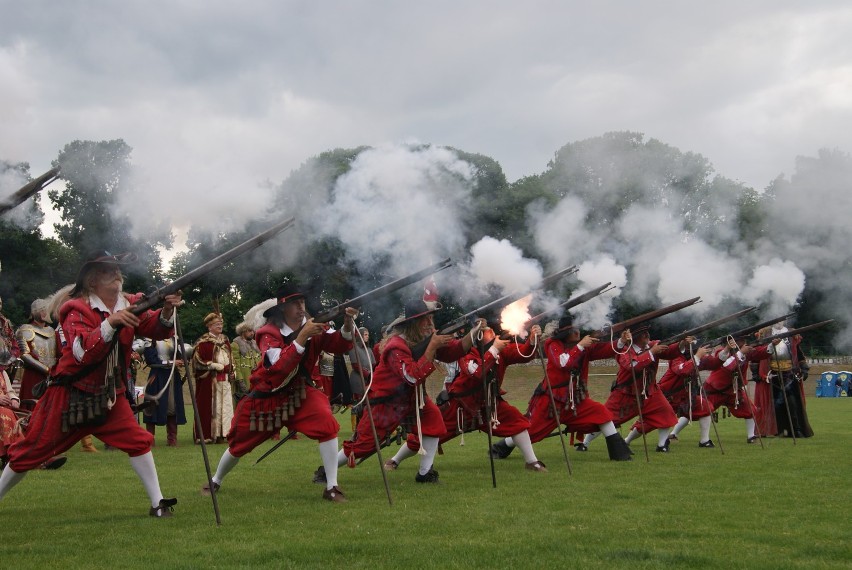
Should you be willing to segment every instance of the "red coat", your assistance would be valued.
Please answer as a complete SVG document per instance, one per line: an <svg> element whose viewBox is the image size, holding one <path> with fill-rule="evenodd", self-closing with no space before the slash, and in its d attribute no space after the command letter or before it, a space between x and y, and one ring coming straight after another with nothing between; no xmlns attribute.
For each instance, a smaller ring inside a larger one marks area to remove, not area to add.
<svg viewBox="0 0 852 570"><path fill-rule="evenodd" d="M303 373L315 381L320 381L316 366L322 351L334 354L344 354L353 348L352 340L346 340L340 331L331 330L315 335L309 339L304 353L300 354L292 342L285 339L280 329L271 323L267 323L256 332L256 340L262 356L261 364L253 371L250 380L252 389L265 392L271 391L299 373L299 364L303 362ZM281 349L280 357L271 366L266 356L267 351L274 348Z"/></svg>
<svg viewBox="0 0 852 570"><path fill-rule="evenodd" d="M753 361L760 361L768 359L770 355L766 346L759 346L752 349L743 361L739 361L735 354L723 360L719 355L727 349L721 348L714 353L714 356L721 365L712 372L705 383L705 389L709 392L721 393L732 391L734 374L738 373L740 380L739 388L744 388L747 381L747 375L749 368L749 363Z"/></svg>
<svg viewBox="0 0 852 570"><path fill-rule="evenodd" d="M647 349L638 352L635 345L631 345L625 353L617 355L616 359L619 367L616 379L616 390L634 395L634 370L636 378L635 382L641 393L642 389L649 395L657 390L656 377L659 360L671 360L679 355L679 343L670 344L666 351L652 358L650 348L656 345L661 341L656 340L650 342Z"/></svg>
<svg viewBox="0 0 852 570"><path fill-rule="evenodd" d="M578 344L569 344L560 339L549 338L545 343L544 349L547 360L547 376L551 384L555 399L563 404L568 401L568 389L572 374L576 374L583 387L582 391L586 392L585 388L587 384L589 371L589 365L591 361L615 357L616 353L611 342L598 342L582 349ZM544 378L536 392L546 392L547 387ZM561 362L563 354L568 356L567 361L563 367Z"/></svg>
<svg viewBox="0 0 852 570"><path fill-rule="evenodd" d="M205 333L196 343L193 352L193 361L196 377L198 379L209 379L221 382L227 382L233 370L231 344L227 337L223 335L216 336L211 333ZM217 349L220 354L224 354L227 358L228 362L221 371L216 371L208 367L214 362L219 362L217 355Z"/></svg>
<svg viewBox="0 0 852 570"><path fill-rule="evenodd" d="M415 362L410 348L407 343L402 337L396 335L389 338L380 356L379 363L374 371L370 393L371 398L402 395L410 396L413 402L413 386L425 383L426 379L435 369L434 364L423 356ZM461 341L454 339L446 346L440 349L436 355L437 359L444 362L451 362L459 359L465 354Z"/></svg>
<svg viewBox="0 0 852 570"><path fill-rule="evenodd" d="M83 377L72 383L77 388L84 391L94 393L103 388L107 365L107 359L113 343L104 341L101 334L101 324L109 315L92 307L86 299L74 298L61 305L59 318L66 341L58 361L51 371L51 376L56 377L70 376L78 374L89 366L95 366ZM132 342L136 335L160 341L172 335L172 328L164 326L160 321L160 310L148 310L138 316L140 323L136 328L123 327L115 331L114 339L119 345L125 368L120 382L123 386L131 363ZM74 342L79 339L85 352L79 363L73 353ZM142 294L133 295L125 293L128 302L132 304L142 299Z"/></svg>
<svg viewBox="0 0 852 570"><path fill-rule="evenodd" d="M485 405L484 388L482 374L493 367L498 386L501 386L508 366L529 361L535 357L535 351L528 341L523 346L516 343L507 344L496 359L491 351L486 351L484 365L478 349L474 347L458 361L460 373L448 387L448 393L458 399L464 407L470 411L477 411ZM471 363L476 364L476 369L472 374L470 373Z"/></svg>

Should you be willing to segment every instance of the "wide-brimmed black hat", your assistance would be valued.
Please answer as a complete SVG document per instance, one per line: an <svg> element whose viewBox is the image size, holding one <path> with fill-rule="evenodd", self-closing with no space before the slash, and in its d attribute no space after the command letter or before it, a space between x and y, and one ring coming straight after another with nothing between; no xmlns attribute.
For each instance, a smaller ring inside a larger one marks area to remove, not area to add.
<svg viewBox="0 0 852 570"><path fill-rule="evenodd" d="M637 336L641 334L646 333L650 334L650 328L651 328L649 323L644 323L630 328L631 336Z"/></svg>
<svg viewBox="0 0 852 570"><path fill-rule="evenodd" d="M572 329L578 329L573 323L573 318L570 314L566 313L559 319L557 329L552 333L551 337L560 340L564 340L569 334Z"/></svg>
<svg viewBox="0 0 852 570"><path fill-rule="evenodd" d="M288 282L279 287L276 292L276 304L263 312L263 317L268 318L285 304L290 301L301 298L304 299L306 296L298 285L294 283Z"/></svg>
<svg viewBox="0 0 852 570"><path fill-rule="evenodd" d="M398 326L402 324L407 323L423 316L437 312L439 308L432 309L421 299L416 299L405 302L403 315L401 316L401 320L397 320L394 326Z"/></svg>
<svg viewBox="0 0 852 570"><path fill-rule="evenodd" d="M104 250L99 250L90 255L81 267L78 273L75 285L70 294L72 297L80 293L84 285L83 280L87 272L93 267L99 265L128 265L136 262L138 258L135 253L129 253L113 254Z"/></svg>

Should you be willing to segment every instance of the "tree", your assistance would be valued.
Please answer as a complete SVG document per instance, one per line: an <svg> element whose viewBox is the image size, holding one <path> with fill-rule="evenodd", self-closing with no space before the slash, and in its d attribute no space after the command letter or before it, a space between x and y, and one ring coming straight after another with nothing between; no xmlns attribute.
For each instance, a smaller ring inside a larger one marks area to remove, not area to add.
<svg viewBox="0 0 852 570"><path fill-rule="evenodd" d="M39 228L44 216L37 197L20 205L0 220L0 247L2 267L0 274L0 295L3 299L3 311L14 323L19 324L27 321L32 301L51 294L63 285L74 280L73 252L54 239L44 239ZM0 160L0 177L26 183L30 176L28 163L14 164Z"/></svg>
<svg viewBox="0 0 852 570"><path fill-rule="evenodd" d="M52 165L60 167L66 186L65 190L51 189L48 193L55 209L61 213L62 221L54 224L59 240L78 254L77 266L95 251L106 250L114 253L133 252L139 256L139 263L128 268L129 278L127 290L144 288L151 283L151 278L159 279L161 275L159 247L170 247L173 239L170 229L159 226L149 219L136 224L131 214L133 201L139 199L139 193L134 193L130 157L132 150L122 139L108 141L75 141L66 145Z"/></svg>

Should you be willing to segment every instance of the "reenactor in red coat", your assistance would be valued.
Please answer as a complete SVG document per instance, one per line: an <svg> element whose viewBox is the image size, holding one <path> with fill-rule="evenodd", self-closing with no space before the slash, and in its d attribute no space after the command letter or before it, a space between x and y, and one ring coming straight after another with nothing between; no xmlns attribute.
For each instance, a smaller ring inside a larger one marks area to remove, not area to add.
<svg viewBox="0 0 852 570"><path fill-rule="evenodd" d="M250 376L251 392L239 401L228 436L229 448L223 453L213 478L214 490L218 490L227 474L236 466L241 458L265 441L280 433L282 428L301 433L319 442L319 450L323 465L321 469L323 482L327 485L322 498L334 502L346 502L346 497L337 485L339 424L333 415L327 397L314 386L317 379L312 376L322 351L342 355L352 348L354 321L358 314L356 309L347 307L343 328L338 332L325 323L314 322L307 313L304 294L293 284L287 283L277 291L276 298L263 303L266 323L256 331L256 340L262 355L261 363ZM202 486L202 494L210 495L209 483Z"/></svg>
<svg viewBox="0 0 852 570"><path fill-rule="evenodd" d="M91 434L127 454L151 501L150 516L169 516L177 499L163 499L151 450L153 438L137 421L125 393L134 335L160 340L171 335L174 309L181 301L181 294L167 295L162 310L149 310L137 316L129 308L143 296L124 293L121 266L135 261L135 254L114 255L103 251L93 255L81 268L75 286L66 288L68 300L61 305L58 319L67 340L56 365L51 369L49 385L33 411L24 439L12 445L9 451L9 462L0 478L0 499L24 477L27 471L38 467L48 459L68 449L85 436Z"/></svg>

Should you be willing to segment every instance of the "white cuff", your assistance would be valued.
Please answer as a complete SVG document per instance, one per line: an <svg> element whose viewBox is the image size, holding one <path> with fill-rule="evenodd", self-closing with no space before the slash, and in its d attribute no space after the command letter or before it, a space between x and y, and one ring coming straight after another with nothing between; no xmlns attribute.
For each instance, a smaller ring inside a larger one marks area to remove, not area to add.
<svg viewBox="0 0 852 570"><path fill-rule="evenodd" d="M101 324L101 333L102 339L106 342L110 342L114 335L116 329L105 319Z"/></svg>

